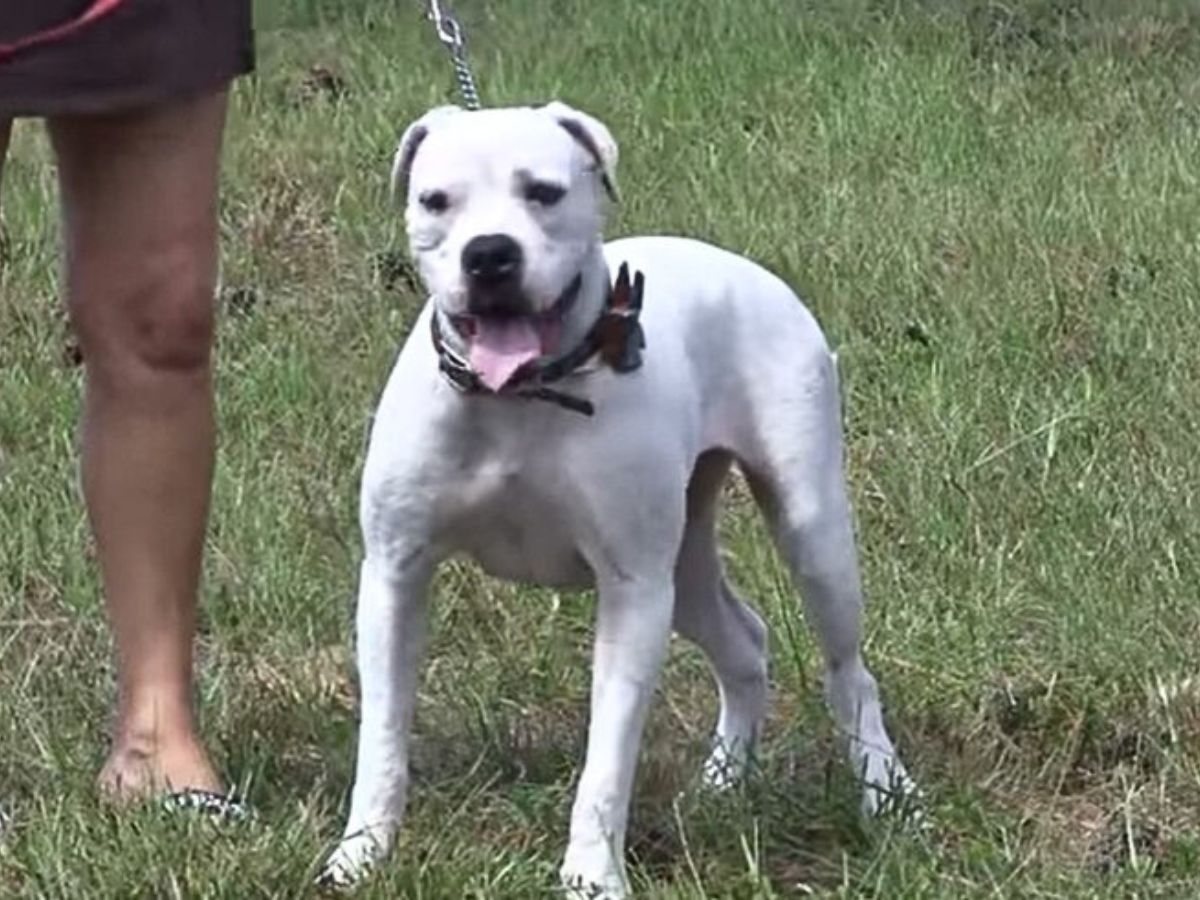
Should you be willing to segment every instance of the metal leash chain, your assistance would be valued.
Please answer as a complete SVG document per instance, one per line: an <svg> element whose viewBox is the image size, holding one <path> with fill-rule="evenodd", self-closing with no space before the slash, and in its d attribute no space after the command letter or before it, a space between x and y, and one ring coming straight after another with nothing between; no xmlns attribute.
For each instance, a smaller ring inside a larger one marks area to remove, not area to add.
<svg viewBox="0 0 1200 900"><path fill-rule="evenodd" d="M468 110L478 110L481 106L474 79L466 59L466 49L464 32L458 21L440 0L429 0L428 18L435 24L437 35L449 52L454 69L459 91L465 106Z"/></svg>

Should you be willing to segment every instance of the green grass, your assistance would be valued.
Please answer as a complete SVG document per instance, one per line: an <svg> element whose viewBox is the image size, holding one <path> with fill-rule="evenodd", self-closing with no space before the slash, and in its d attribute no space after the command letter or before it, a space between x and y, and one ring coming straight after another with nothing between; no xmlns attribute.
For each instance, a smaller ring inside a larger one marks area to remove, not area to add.
<svg viewBox="0 0 1200 900"><path fill-rule="evenodd" d="M566 99L609 121L622 147L623 204L608 233L687 232L757 257L798 287L825 326L842 359L852 480L869 600L869 652L896 738L927 793L934 828L917 834L893 822L863 823L819 694L820 663L791 588L743 494L730 493L726 529L730 569L772 624L774 703L758 776L734 797L708 798L694 788L716 697L696 651L675 647L644 747L630 841L639 896L660 898L830 896L1195 897L1200 891L1200 497L1200 12L1192 2L863 0L838 4L777 0L459 2L487 103ZM259 815L252 824L222 829L145 810L118 816L97 803L92 781L103 756L114 686L108 643L76 480L75 432L82 372L64 361L53 174L35 126L19 129L4 184L5 255L0 277L0 792L15 821L0 851L0 894L28 897L300 897L342 824L352 772L356 703L349 649L357 538L354 514L365 423L420 298L387 275L387 255L403 246L400 220L385 202L389 156L403 126L427 107L452 98L449 66L412 3L282 0L260 8L260 74L238 85L227 144L219 376L221 449L204 587L200 700L205 732L229 776L247 789ZM463 566L447 569L436 586L434 643L420 706L411 810L399 850L362 896L441 898L550 896L586 724L589 598L512 589ZM314 64L344 81L341 97L303 87Z"/></svg>

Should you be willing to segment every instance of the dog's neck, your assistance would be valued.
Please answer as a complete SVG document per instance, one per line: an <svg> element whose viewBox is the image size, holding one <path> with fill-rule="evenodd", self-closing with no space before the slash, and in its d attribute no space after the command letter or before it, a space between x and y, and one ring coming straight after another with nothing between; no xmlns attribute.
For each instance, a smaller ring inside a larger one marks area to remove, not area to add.
<svg viewBox="0 0 1200 900"><path fill-rule="evenodd" d="M560 357L570 352L583 342L605 309L611 289L610 275L603 253L602 244L596 242L581 269L582 282L579 294L573 306L564 317L562 336L556 356Z"/></svg>

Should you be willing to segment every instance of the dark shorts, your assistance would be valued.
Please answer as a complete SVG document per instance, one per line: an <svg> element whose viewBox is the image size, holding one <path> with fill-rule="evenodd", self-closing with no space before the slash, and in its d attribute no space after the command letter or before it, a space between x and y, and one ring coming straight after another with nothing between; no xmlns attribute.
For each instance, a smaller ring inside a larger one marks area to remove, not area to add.
<svg viewBox="0 0 1200 900"><path fill-rule="evenodd" d="M20 116L53 116L116 112L135 109L220 89L237 76L253 70L254 62L251 0L104 0L95 18L86 18L98 0L0 0L0 120Z"/></svg>

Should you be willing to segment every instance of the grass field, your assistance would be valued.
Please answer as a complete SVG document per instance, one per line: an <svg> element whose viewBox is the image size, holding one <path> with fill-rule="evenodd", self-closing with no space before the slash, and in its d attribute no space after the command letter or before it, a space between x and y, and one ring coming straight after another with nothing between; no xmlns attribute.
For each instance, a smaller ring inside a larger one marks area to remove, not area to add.
<svg viewBox="0 0 1200 900"><path fill-rule="evenodd" d="M714 798L695 789L716 696L698 653L676 644L645 742L629 844L639 897L1200 897L1200 8L1192 2L854 0L840 4L777 0L524 0L508 3L459 2L487 103L567 99L607 120L621 143L624 197L608 233L687 232L757 257L799 288L842 358L852 482L869 600L869 657L882 686L893 733L927 794L932 829L857 820L855 791L819 694L819 661L794 595L744 495L730 492L726 530L729 567L772 624L773 708L757 776L734 796ZM258 816L245 826L215 827L146 808L118 816L97 802L92 781L104 754L114 678L76 476L75 431L81 384L57 298L54 178L39 128L20 128L6 174L0 293L0 799L14 819L0 851L0 894L25 897L301 897L343 822L352 771L356 702L350 651L351 601L359 545L354 513L365 422L420 299L403 264L401 222L385 201L389 156L405 122L452 95L449 68L412 2L281 0L259 6L260 73L238 85L227 144L219 357L221 448L204 586L200 702L205 731L227 775L247 791ZM362 897L515 898L551 896L585 729L591 599L508 588L462 564L437 583L433 646L422 693L410 814L399 850Z"/></svg>

